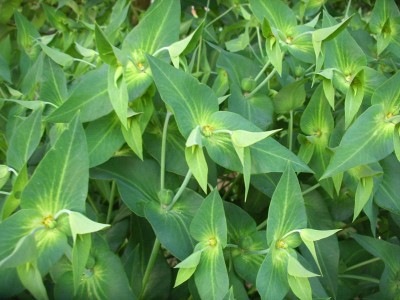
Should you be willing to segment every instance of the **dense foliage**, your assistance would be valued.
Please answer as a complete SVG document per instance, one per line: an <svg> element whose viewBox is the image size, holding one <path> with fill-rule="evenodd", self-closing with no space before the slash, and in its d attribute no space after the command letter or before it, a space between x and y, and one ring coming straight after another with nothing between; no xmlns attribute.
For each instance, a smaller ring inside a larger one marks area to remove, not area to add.
<svg viewBox="0 0 400 300"><path fill-rule="evenodd" d="M183 1L169 0L143 1L2 0L0 4L0 201L0 298L73 299L334 299L400 299L400 71L400 12L394 0L363 1L281 0L251 0Z"/></svg>

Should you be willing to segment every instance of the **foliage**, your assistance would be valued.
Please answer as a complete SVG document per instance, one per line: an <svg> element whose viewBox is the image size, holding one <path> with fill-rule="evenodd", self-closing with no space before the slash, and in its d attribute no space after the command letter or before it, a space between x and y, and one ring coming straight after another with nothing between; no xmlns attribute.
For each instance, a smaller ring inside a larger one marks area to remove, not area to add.
<svg viewBox="0 0 400 300"><path fill-rule="evenodd" d="M0 2L0 219L0 298L73 299L258 299L400 299L400 89L400 12L394 0L367 1L261 0L175 1L171 0L141 1L29 1L13 0Z"/></svg>

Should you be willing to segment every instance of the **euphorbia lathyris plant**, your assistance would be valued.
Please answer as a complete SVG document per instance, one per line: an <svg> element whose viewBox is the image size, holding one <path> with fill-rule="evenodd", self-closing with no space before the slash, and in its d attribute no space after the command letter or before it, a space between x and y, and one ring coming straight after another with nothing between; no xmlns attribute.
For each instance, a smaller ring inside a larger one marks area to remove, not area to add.
<svg viewBox="0 0 400 300"><path fill-rule="evenodd" d="M60 2L45 0L38 3L10 1L4 3L0 12L0 112L1 116L0 169L0 298L19 297L85 299L348 299L358 297L396 299L399 293L400 173L400 103L399 44L400 12L394 0L360 1L346 4L336 1L262 0L202 2L158 0L151 3L146 1Z"/></svg>

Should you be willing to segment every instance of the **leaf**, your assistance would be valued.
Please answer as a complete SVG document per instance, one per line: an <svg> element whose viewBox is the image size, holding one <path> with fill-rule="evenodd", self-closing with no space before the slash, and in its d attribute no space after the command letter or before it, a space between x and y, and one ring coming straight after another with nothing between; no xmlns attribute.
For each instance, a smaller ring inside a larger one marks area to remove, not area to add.
<svg viewBox="0 0 400 300"><path fill-rule="evenodd" d="M218 100L214 93L208 86L199 83L196 79L184 72L176 69L163 62L158 59L149 56L148 58L156 85L164 102L171 107L176 119L180 131L186 139L192 130L198 126L204 126L208 125L208 117L214 112L218 111Z"/></svg>
<svg viewBox="0 0 400 300"><path fill-rule="evenodd" d="M309 271L303 267L297 259L290 255L288 255L288 264L287 266L288 274L295 277L307 278L312 277L319 276L319 275Z"/></svg>
<svg viewBox="0 0 400 300"><path fill-rule="evenodd" d="M19 172L26 163L36 149L39 144L43 132L42 119L42 109L37 109L32 112L18 127L11 138L7 152L7 164L15 169Z"/></svg>
<svg viewBox="0 0 400 300"><path fill-rule="evenodd" d="M112 42L116 37L118 33L117 32L118 30L125 20L127 16L130 6L129 1L127 4L125 0L119 0L113 5L109 23L105 30L105 32Z"/></svg>
<svg viewBox="0 0 400 300"><path fill-rule="evenodd" d="M20 203L21 194L26 185L28 181L28 177L27 168L25 165L20 171L17 178L15 179L11 193L7 198L4 203L1 210L1 220L5 220L7 218L19 207ZM8 169L7 167L7 171L8 173Z"/></svg>
<svg viewBox="0 0 400 300"><path fill-rule="evenodd" d="M355 204L353 220L354 221L367 203L373 193L373 188L374 184L373 181L373 177L364 177L366 178L361 178L357 186L355 197Z"/></svg>
<svg viewBox="0 0 400 300"><path fill-rule="evenodd" d="M222 299L228 291L229 287L229 280L227 271L224 259L223 251L221 245L218 244L213 247L211 247L202 252L201 259L199 264L195 272L194 277L197 289L202 299ZM203 201L207 201L207 200L210 196ZM195 224L193 220L192 225ZM203 205L199 211L203 208ZM211 192L214 194L216 192Z"/></svg>
<svg viewBox="0 0 400 300"><path fill-rule="evenodd" d="M112 105L122 125L123 125L126 130L128 126L127 122L128 114L128 103L129 99L127 87L124 79L122 75L122 67L115 68L111 65L108 70L108 94Z"/></svg>
<svg viewBox="0 0 400 300"><path fill-rule="evenodd" d="M34 232L22 237L17 243L12 253L0 261L0 268L10 268L17 267L20 265L25 264L29 262L33 262L37 257L37 253L35 237Z"/></svg>
<svg viewBox="0 0 400 300"><path fill-rule="evenodd" d="M177 41L179 37L179 23L181 10L179 1L159 1L150 6L150 7L142 17L138 25L133 28L126 36L122 44L122 50L128 52L132 51L132 49L141 49L144 53L152 54L157 50L163 47L168 46Z"/></svg>
<svg viewBox="0 0 400 300"><path fill-rule="evenodd" d="M175 282L174 287L175 288L185 282L190 279L191 276L195 273L196 269L196 267L191 267L193 268L180 268L178 271ZM193 254L197 253L199 252L196 252ZM200 256L199 254L199 258L200 260Z"/></svg>
<svg viewBox="0 0 400 300"><path fill-rule="evenodd" d="M142 131L138 120L137 117L132 117L128 122L128 126L127 128L121 127L122 133L124 138L126 142L135 154L142 160L143 160L143 150Z"/></svg>
<svg viewBox="0 0 400 300"><path fill-rule="evenodd" d="M117 64L117 58L114 52L114 47L110 42L101 29L97 23L95 25L95 38L96 44L101 60L111 66L116 66ZM109 74L111 69L116 69L114 68L109 68Z"/></svg>
<svg viewBox="0 0 400 300"><path fill-rule="evenodd" d="M74 58L71 56L67 54L53 48L49 47L41 42L38 42L44 53L55 62L60 65L64 67L68 67L72 65Z"/></svg>
<svg viewBox="0 0 400 300"><path fill-rule="evenodd" d="M24 208L34 209L40 212L43 217L50 215L54 215L59 211L63 209L67 209L84 212L88 186L88 166L89 162L87 153L86 138L82 126L79 121L79 117L75 116L68 125L68 129L63 132L53 146L47 153L38 166L24 190L21 199L21 207Z"/></svg>
<svg viewBox="0 0 400 300"><path fill-rule="evenodd" d="M348 128L353 120L358 111L361 106L364 95L364 87L365 83L364 72L362 68L354 77L347 92L345 102L345 128Z"/></svg>
<svg viewBox="0 0 400 300"><path fill-rule="evenodd" d="M10 170L8 166L6 165L0 165L0 189L6 184L10 176Z"/></svg>
<svg viewBox="0 0 400 300"><path fill-rule="evenodd" d="M55 63L49 58L45 58L43 62L43 70L41 80L41 86L40 90L39 99L55 104L58 106L62 104L66 100L68 96L67 86L67 82L62 68Z"/></svg>
<svg viewBox="0 0 400 300"><path fill-rule="evenodd" d="M291 289L296 296L303 300L311 300L312 298L312 291L308 278L291 276L292 275L288 275L288 282Z"/></svg>
<svg viewBox="0 0 400 300"><path fill-rule="evenodd" d="M113 113L103 117L90 123L85 129L85 133L88 147L89 161L89 167L93 167L105 162L113 156L121 147L124 143L124 138L121 132L120 123L117 117Z"/></svg>
<svg viewBox="0 0 400 300"><path fill-rule="evenodd" d="M400 72L398 72L388 79L375 90L372 96L371 101L372 106L376 104L381 104L385 113L387 114L391 113L395 115L399 105L400 105L400 91L396 88L397 84L400 84Z"/></svg>
<svg viewBox="0 0 400 300"><path fill-rule="evenodd" d="M75 87L69 96L69 97L62 105L46 118L46 121L51 122L69 122L78 111L80 111L80 116L81 122L86 122L94 120L106 115L112 111L112 106L108 94L106 67L104 67L88 72L82 76L80 81Z"/></svg>
<svg viewBox="0 0 400 300"><path fill-rule="evenodd" d="M154 201L147 203L144 210L145 216L152 226L156 235L164 247L176 257L181 260L192 254L195 243L189 232L189 227L200 206L203 197L191 190L186 189L182 194L178 202L176 202L172 209L169 210L166 208L169 203L162 203Z"/></svg>
<svg viewBox="0 0 400 300"><path fill-rule="evenodd" d="M72 271L73 275L74 295L78 290L82 275L84 273L88 260L90 253L91 245L92 243L90 234L86 234L82 235L78 235L73 246L72 251Z"/></svg>
<svg viewBox="0 0 400 300"><path fill-rule="evenodd" d="M273 99L274 108L276 113L281 113L279 114L287 113L292 110L298 108L303 105L306 96L304 86L306 80L299 80L284 86Z"/></svg>
<svg viewBox="0 0 400 300"><path fill-rule="evenodd" d="M248 30L248 26L246 26L245 31L245 32L241 34L236 38L233 39L226 42L225 43L226 49L231 52L236 52L244 50L249 44L250 43Z"/></svg>
<svg viewBox="0 0 400 300"><path fill-rule="evenodd" d="M34 46L34 40L40 37L39 33L33 25L27 20L25 16L24 16L16 10L14 12L15 22L17 30L17 42L20 48L24 49L28 56L33 59L37 54L37 47Z"/></svg>
<svg viewBox="0 0 400 300"><path fill-rule="evenodd" d="M211 248L225 247L227 242L227 228L224 210L222 200L216 188L204 200L193 219L190 226L190 232L195 240L209 244Z"/></svg>
<svg viewBox="0 0 400 300"><path fill-rule="evenodd" d="M287 277L287 261L288 255L281 250L277 250L275 247L271 247L264 260L258 272L256 285L259 292L262 300L273 299L279 300L284 298L288 291L289 291L289 287Z"/></svg>
<svg viewBox="0 0 400 300"><path fill-rule="evenodd" d="M68 212L71 231L72 236L75 243L77 234L84 234L96 232L101 230L110 226L109 224L104 224L95 222L91 220L82 214L78 212L77 212L72 211Z"/></svg>
<svg viewBox="0 0 400 300"><path fill-rule="evenodd" d="M110 180L111 179L116 181L123 201L131 211L140 216L144 216L144 204L153 201L158 198L157 194L160 182L159 173L160 175L159 166L154 160L146 159L142 161L137 158L129 157L117 157L119 158L114 158L103 164L92 169L90 174L91 178L106 180ZM136 170L142 170L139 172Z"/></svg>
<svg viewBox="0 0 400 300"><path fill-rule="evenodd" d="M190 170L193 174L203 191L206 192L208 184L208 167L207 162L204 155L203 148L195 145L185 148L185 158Z"/></svg>
<svg viewBox="0 0 400 300"><path fill-rule="evenodd" d="M366 110L353 124L345 133L330 162L321 179L326 178L347 170L353 167L378 161L384 158L393 151L393 146L392 137L394 129L394 124L385 122L385 118L382 105L373 105Z"/></svg>
<svg viewBox="0 0 400 300"><path fill-rule="evenodd" d="M19 266L18 265L17 270L19 278L24 286L36 299L43 300L47 300L48 298L45 286L44 286L41 275L39 271L35 265L31 263L27 263Z"/></svg>
<svg viewBox="0 0 400 300"><path fill-rule="evenodd" d="M304 203L299 183L292 167L288 165L280 180L272 197L268 213L267 230L267 240L270 247L274 241L278 241L287 233L293 230L306 227L307 220Z"/></svg>
<svg viewBox="0 0 400 300"><path fill-rule="evenodd" d="M201 255L203 251L204 250L200 250L194 252L182 261L175 266L175 268L183 268L187 269L196 268L198 265L200 261Z"/></svg>
<svg viewBox="0 0 400 300"><path fill-rule="evenodd" d="M274 130L262 132L251 132L244 130L237 130L233 131L231 137L233 144L239 147L248 147L264 139L281 130L282 129L276 129L278 130Z"/></svg>

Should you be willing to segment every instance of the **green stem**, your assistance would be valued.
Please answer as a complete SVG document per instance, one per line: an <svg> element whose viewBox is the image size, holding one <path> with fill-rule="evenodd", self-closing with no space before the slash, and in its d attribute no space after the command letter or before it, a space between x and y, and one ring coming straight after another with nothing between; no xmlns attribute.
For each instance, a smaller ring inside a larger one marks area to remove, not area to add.
<svg viewBox="0 0 400 300"><path fill-rule="evenodd" d="M163 47L159 49L154 52L152 56L156 56L155 57L160 53L164 51L166 51L170 48L167 47Z"/></svg>
<svg viewBox="0 0 400 300"><path fill-rule="evenodd" d="M10 192L0 191L0 194L7 195L11 195L11 193Z"/></svg>
<svg viewBox="0 0 400 300"><path fill-rule="evenodd" d="M276 72L276 71L275 67L266 78L255 88L252 92L245 96L245 98L249 98L258 92L264 85L268 83L271 78L273 77Z"/></svg>
<svg viewBox="0 0 400 300"><path fill-rule="evenodd" d="M187 186L192 176L192 172L189 170L186 175L183 182L178 191L173 198L171 202L166 209L168 211L172 209L175 204L182 194L184 190Z"/></svg>
<svg viewBox="0 0 400 300"><path fill-rule="evenodd" d="M380 280L375 278L368 277L355 275L354 275L341 274L337 276L340 278L344 278L353 279L364 281L365 281L378 284L380 283Z"/></svg>
<svg viewBox="0 0 400 300"><path fill-rule="evenodd" d="M353 270L369 264L382 260L380 258L376 257L377 258L373 258L369 260L367 260L362 262L349 267L345 270L345 272Z"/></svg>
<svg viewBox="0 0 400 300"><path fill-rule="evenodd" d="M269 251L269 249L265 249L261 250L250 250L246 251L247 254L262 255L267 254Z"/></svg>
<svg viewBox="0 0 400 300"><path fill-rule="evenodd" d="M93 64L84 60L76 58L75 58L72 60L84 63L94 68L96 68L96 65Z"/></svg>
<svg viewBox="0 0 400 300"><path fill-rule="evenodd" d="M265 71L268 67L270 65L270 61L268 60L267 62L260 71L254 79L255 79L256 82L262 75L263 75Z"/></svg>
<svg viewBox="0 0 400 300"><path fill-rule="evenodd" d="M100 213L91 196L88 193L87 198L89 203L92 207L96 214L97 215L101 214Z"/></svg>
<svg viewBox="0 0 400 300"><path fill-rule="evenodd" d="M199 72L200 70L200 64L201 58L202 46L203 42L201 37L200 36L199 42L198 51L196 71Z"/></svg>
<svg viewBox="0 0 400 300"><path fill-rule="evenodd" d="M161 245L157 237L154 242L154 243L151 254L149 260L148 264L147 264L146 268L142 282L142 286L140 296L139 294L139 299L142 299L144 291L145 291L150 275L156 261L159 250Z"/></svg>
<svg viewBox="0 0 400 300"><path fill-rule="evenodd" d="M307 194L321 186L318 182L317 184L316 184L302 192L302 194L303 196Z"/></svg>
<svg viewBox="0 0 400 300"><path fill-rule="evenodd" d="M257 40L259 48L260 53L263 58L265 57L262 46L261 39L260 31L258 25L256 28L257 38Z"/></svg>
<svg viewBox="0 0 400 300"><path fill-rule="evenodd" d="M116 187L115 181L112 181L111 189L109 197L109 205L106 220L106 224L109 224L111 220L111 216L113 209L115 195Z"/></svg>
<svg viewBox="0 0 400 300"><path fill-rule="evenodd" d="M168 125L170 118L172 115L173 114L167 111L164 124L162 136L161 153L161 164L160 183L160 189L163 190L165 185L165 176L166 148L166 143L167 135Z"/></svg>
<svg viewBox="0 0 400 300"><path fill-rule="evenodd" d="M292 141L293 131L293 110L290 110L290 115L288 129L288 147L290 151L292 151L292 147L293 139Z"/></svg>
<svg viewBox="0 0 400 300"><path fill-rule="evenodd" d="M214 19L204 27L205 29L210 26L215 22L217 21L227 14L237 6L235 5L231 7L224 12Z"/></svg>
<svg viewBox="0 0 400 300"><path fill-rule="evenodd" d="M266 227L268 219L265 220L256 227L257 230L260 230L264 228L265 227Z"/></svg>

